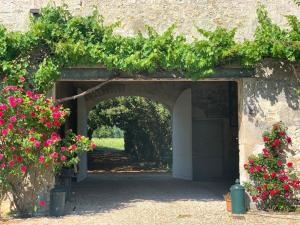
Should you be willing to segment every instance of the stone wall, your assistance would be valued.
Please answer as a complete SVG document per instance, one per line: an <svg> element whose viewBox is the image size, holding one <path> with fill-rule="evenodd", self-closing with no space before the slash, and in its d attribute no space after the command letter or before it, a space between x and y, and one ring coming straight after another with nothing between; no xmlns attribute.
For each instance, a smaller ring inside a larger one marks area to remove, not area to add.
<svg viewBox="0 0 300 225"><path fill-rule="evenodd" d="M262 133L266 130L270 129L274 123L281 121L285 123L288 128L288 134L293 140L293 144L289 155L289 159L294 162L299 172L300 172L300 98L296 91L296 90L300 88L299 77L300 74L298 69L290 65L271 60L265 60L257 69L256 78L243 78L239 85L240 107L240 116L239 120L240 124L239 135L240 167L241 179L246 181L247 175L243 168L243 164L246 163L249 155L259 153L263 148Z"/></svg>
<svg viewBox="0 0 300 225"><path fill-rule="evenodd" d="M4 0L0 2L0 23L13 30L27 30L29 19L28 21L29 10L33 8L41 8L49 3L57 5L67 4L71 12L77 15L86 15L90 14L94 6L98 7L106 22L111 23L118 21L123 22L118 32L125 35L130 35L134 34L138 31L143 31L146 24L154 27L161 32L171 25L176 23L178 32L184 34L190 38L197 36L196 26L207 29L212 29L217 26L221 26L227 28L238 28L237 38L240 40L251 37L257 24L256 11L259 2L266 5L272 19L276 22L282 25L286 25L286 20L283 15L292 14L300 16L300 8L295 5L292 0L195 0L99 0Z"/></svg>

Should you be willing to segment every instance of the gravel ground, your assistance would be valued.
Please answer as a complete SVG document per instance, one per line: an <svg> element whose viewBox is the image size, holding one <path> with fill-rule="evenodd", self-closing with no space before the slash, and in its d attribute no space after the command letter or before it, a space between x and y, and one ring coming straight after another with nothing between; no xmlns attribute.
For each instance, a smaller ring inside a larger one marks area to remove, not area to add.
<svg viewBox="0 0 300 225"><path fill-rule="evenodd" d="M59 224L70 225L68 224L90 225L94 224L105 225L163 225L167 224L182 225L194 225L203 224L207 225L222 224L252 225L259 224L277 225L281 224L286 225L300 225L300 214L270 214L252 211L241 217L234 217L226 211L222 195L228 190L229 185L222 183L209 183L184 181L171 178L168 174L125 173L127 174L90 174L88 178L85 182L77 184L72 188L74 192L71 202L68 203L66 209L66 216L59 218L42 217L38 218L22 219L16 219L3 222L5 224L22 224L26 225Z"/></svg>

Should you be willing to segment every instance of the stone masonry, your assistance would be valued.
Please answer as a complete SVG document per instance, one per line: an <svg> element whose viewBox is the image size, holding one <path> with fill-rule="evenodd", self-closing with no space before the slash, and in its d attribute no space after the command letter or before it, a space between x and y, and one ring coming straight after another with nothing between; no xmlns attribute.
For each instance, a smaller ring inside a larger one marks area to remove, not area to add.
<svg viewBox="0 0 300 225"><path fill-rule="evenodd" d="M140 31L145 31L145 25L152 26L161 32L174 23L177 25L177 32L184 34L191 40L198 35L196 27L208 29L212 29L218 26L229 28L237 28L237 39L242 40L245 38L251 38L257 24L256 9L260 3L266 6L272 19L278 24L285 25L286 23L285 15L291 14L300 16L300 9L294 4L292 0L113 0L17 0L4 0L0 2L0 23L12 30L26 30L28 26L29 21L28 17L30 9L40 8L48 4L57 5L66 4L71 12L77 15L89 15L95 6L105 18L106 23L113 23L120 20L122 24L118 32L124 35L132 35Z"/></svg>

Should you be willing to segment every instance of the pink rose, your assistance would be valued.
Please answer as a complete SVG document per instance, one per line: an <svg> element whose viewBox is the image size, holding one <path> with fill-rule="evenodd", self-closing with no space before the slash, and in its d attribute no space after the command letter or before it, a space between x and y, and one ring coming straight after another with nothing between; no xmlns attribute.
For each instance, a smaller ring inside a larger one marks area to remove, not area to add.
<svg viewBox="0 0 300 225"><path fill-rule="evenodd" d="M53 114L52 112L52 117L56 119L59 119L61 116L60 112L54 112Z"/></svg>
<svg viewBox="0 0 300 225"><path fill-rule="evenodd" d="M12 130L14 127L12 123L11 123L9 124L8 124L7 128L10 130Z"/></svg>
<svg viewBox="0 0 300 225"><path fill-rule="evenodd" d="M14 108L15 106L16 108L17 104L15 97L11 96L9 96L8 99L10 106Z"/></svg>
<svg viewBox="0 0 300 225"><path fill-rule="evenodd" d="M71 144L71 150L74 151L75 151L77 147L76 146L74 143L72 146Z"/></svg>
<svg viewBox="0 0 300 225"><path fill-rule="evenodd" d="M19 81L23 83L25 81L25 77L23 76L22 75L19 79Z"/></svg>
<svg viewBox="0 0 300 225"><path fill-rule="evenodd" d="M39 158L39 162L42 163L46 162L45 161L45 157L41 155Z"/></svg>
<svg viewBox="0 0 300 225"><path fill-rule="evenodd" d="M6 129L2 129L2 135L5 136L8 134L8 130Z"/></svg>
<svg viewBox="0 0 300 225"><path fill-rule="evenodd" d="M14 161L12 160L8 162L8 164L10 167L14 166Z"/></svg>
<svg viewBox="0 0 300 225"><path fill-rule="evenodd" d="M0 110L4 111L7 110L7 105L3 104L0 104Z"/></svg>
<svg viewBox="0 0 300 225"><path fill-rule="evenodd" d="M39 148L41 143L39 142L41 141L35 141L34 143L34 147Z"/></svg>
<svg viewBox="0 0 300 225"><path fill-rule="evenodd" d="M58 158L58 153L56 152L54 152L49 155L53 158Z"/></svg>
<svg viewBox="0 0 300 225"><path fill-rule="evenodd" d="M61 161L65 161L66 160L66 156L61 156Z"/></svg>
<svg viewBox="0 0 300 225"><path fill-rule="evenodd" d="M4 154L0 154L0 160L2 160L4 158Z"/></svg>

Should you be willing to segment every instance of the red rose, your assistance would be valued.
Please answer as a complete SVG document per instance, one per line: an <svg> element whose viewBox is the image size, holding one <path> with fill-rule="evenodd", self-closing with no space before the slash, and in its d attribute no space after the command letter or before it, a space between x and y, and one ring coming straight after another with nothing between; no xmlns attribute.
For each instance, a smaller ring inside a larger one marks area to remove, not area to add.
<svg viewBox="0 0 300 225"><path fill-rule="evenodd" d="M5 136L8 134L8 130L6 129L2 129L2 135Z"/></svg>
<svg viewBox="0 0 300 225"><path fill-rule="evenodd" d="M264 177L266 179L270 178L269 177L269 175L268 174L264 174L263 178Z"/></svg>
<svg viewBox="0 0 300 225"><path fill-rule="evenodd" d="M286 139L287 143L291 143L292 141L290 137L286 137Z"/></svg>
<svg viewBox="0 0 300 225"><path fill-rule="evenodd" d="M254 167L251 167L249 171L252 175L254 172Z"/></svg>
<svg viewBox="0 0 300 225"><path fill-rule="evenodd" d="M22 162L23 160L24 159L20 156L18 156L17 159L18 162Z"/></svg>
<svg viewBox="0 0 300 225"><path fill-rule="evenodd" d="M12 130L14 127L12 123L11 123L9 124L8 124L7 128L10 130Z"/></svg>
<svg viewBox="0 0 300 225"><path fill-rule="evenodd" d="M75 151L77 147L74 143L72 146L71 144L71 150L74 151Z"/></svg>
<svg viewBox="0 0 300 225"><path fill-rule="evenodd" d="M248 164L244 164L244 169L248 169ZM94 144L94 143L93 142L93 144Z"/></svg>
<svg viewBox="0 0 300 225"><path fill-rule="evenodd" d="M46 162L45 161L45 160L44 156L40 156L39 158L39 162L42 163Z"/></svg>
<svg viewBox="0 0 300 225"><path fill-rule="evenodd" d="M264 142L268 142L270 140L268 136L263 136L263 140Z"/></svg>
<svg viewBox="0 0 300 225"><path fill-rule="evenodd" d="M284 198L288 198L289 196L289 192L285 192L284 196L286 197Z"/></svg>
<svg viewBox="0 0 300 225"><path fill-rule="evenodd" d="M278 193L274 190L271 190L270 193L271 196L273 196L277 194Z"/></svg>
<svg viewBox="0 0 300 225"><path fill-rule="evenodd" d="M257 190L260 191L262 190L261 186L257 186Z"/></svg>
<svg viewBox="0 0 300 225"><path fill-rule="evenodd" d="M280 132L279 133L280 138L281 137L285 135L285 133L286 132L282 131Z"/></svg>
<svg viewBox="0 0 300 225"><path fill-rule="evenodd" d="M274 178L274 176L275 178L277 174L275 173L277 172L272 172L271 176Z"/></svg>
<svg viewBox="0 0 300 225"><path fill-rule="evenodd" d="M53 124L57 127L61 126L60 125L60 122L58 120L54 120Z"/></svg>
<svg viewBox="0 0 300 225"><path fill-rule="evenodd" d="M1 119L0 120L0 125L1 125L5 124L5 120Z"/></svg>
<svg viewBox="0 0 300 225"><path fill-rule="evenodd" d="M47 122L45 125L46 127L51 128L52 128L52 126L51 122Z"/></svg>
<svg viewBox="0 0 300 225"><path fill-rule="evenodd" d="M262 169L262 167L260 166L256 166L256 169L259 173Z"/></svg>
<svg viewBox="0 0 300 225"><path fill-rule="evenodd" d="M265 148L264 147L263 152L265 157L269 157L269 151Z"/></svg>
<svg viewBox="0 0 300 225"><path fill-rule="evenodd" d="M287 184L286 184L283 186L284 190L289 190L290 186Z"/></svg>
<svg viewBox="0 0 300 225"><path fill-rule="evenodd" d="M21 171L22 173L26 173L27 169L27 166L23 165L22 167L21 165Z"/></svg>
<svg viewBox="0 0 300 225"><path fill-rule="evenodd" d="M277 146L281 143L280 140L281 139L275 139L272 145L273 148Z"/></svg>
<svg viewBox="0 0 300 225"><path fill-rule="evenodd" d="M282 161L281 160L277 160L277 165L280 166L282 165Z"/></svg>
<svg viewBox="0 0 300 225"><path fill-rule="evenodd" d="M8 162L8 164L10 167L14 166L14 161L12 160Z"/></svg>
<svg viewBox="0 0 300 225"><path fill-rule="evenodd" d="M96 144L92 142L91 145L92 150L93 149L96 148ZM247 165L247 167L249 166L247 164L244 164L244 167L246 170L247 168L245 168L245 165Z"/></svg>
<svg viewBox="0 0 300 225"><path fill-rule="evenodd" d="M292 162L288 162L287 165L288 167L292 167L293 165L293 163Z"/></svg>
<svg viewBox="0 0 300 225"><path fill-rule="evenodd" d="M35 140L35 138L34 137L30 137L29 140L30 142L34 142Z"/></svg>

